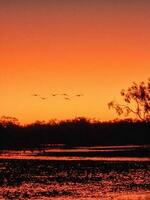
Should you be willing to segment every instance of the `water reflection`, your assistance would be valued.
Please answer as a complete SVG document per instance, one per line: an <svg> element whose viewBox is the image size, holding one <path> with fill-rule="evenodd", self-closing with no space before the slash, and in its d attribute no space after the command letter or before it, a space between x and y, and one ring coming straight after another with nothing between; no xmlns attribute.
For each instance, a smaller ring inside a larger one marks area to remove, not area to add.
<svg viewBox="0 0 150 200"><path fill-rule="evenodd" d="M0 153L0 159L16 159L47 160L81 160L102 161L150 161L150 156L149 158L150 152L150 146L101 146L85 147L81 147L67 148L60 146L49 147L49 145L37 149L25 150L1 150Z"/></svg>
<svg viewBox="0 0 150 200"><path fill-rule="evenodd" d="M81 147L76 149L54 148L46 148L41 150L11 151L1 151L0 162L0 199L12 199L17 200L21 199L41 200L39 199L49 200L76 200L74 199L83 200L150 200L150 162L149 158L141 157L113 157L89 156L91 157L81 156L79 153L78 156L72 156L72 153L88 152L92 153L95 152L101 153L102 147ZM105 147L104 150L113 150L120 149L125 151L126 148L120 147ZM143 148L135 146L129 148L131 153ZM57 156L50 154L59 152L62 153L61 155ZM71 156L63 156L64 153L70 153L71 150Z"/></svg>

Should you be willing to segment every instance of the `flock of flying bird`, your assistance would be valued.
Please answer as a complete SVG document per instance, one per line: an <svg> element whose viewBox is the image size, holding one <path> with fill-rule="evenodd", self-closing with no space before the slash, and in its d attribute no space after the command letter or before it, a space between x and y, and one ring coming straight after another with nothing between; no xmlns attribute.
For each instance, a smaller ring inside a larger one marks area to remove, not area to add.
<svg viewBox="0 0 150 200"><path fill-rule="evenodd" d="M82 94L78 94L71 96L70 95L66 93L61 93L63 94L59 93L61 94L57 93L52 93L51 95L52 97L61 96L65 99L63 100L67 100L68 101L75 97L81 97L85 95ZM38 97L42 100L46 100L50 97L44 97L38 94L34 93L35 94L31 94L33 95L31 96Z"/></svg>

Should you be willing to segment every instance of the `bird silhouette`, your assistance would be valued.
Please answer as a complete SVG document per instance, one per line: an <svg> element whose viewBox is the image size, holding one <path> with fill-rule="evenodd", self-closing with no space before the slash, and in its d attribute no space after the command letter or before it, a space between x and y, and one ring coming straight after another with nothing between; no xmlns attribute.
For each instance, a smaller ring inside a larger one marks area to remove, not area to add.
<svg viewBox="0 0 150 200"><path fill-rule="evenodd" d="M40 95L37 94L32 94L32 96L36 97Z"/></svg>
<svg viewBox="0 0 150 200"><path fill-rule="evenodd" d="M47 97L40 97L41 100L45 100L49 98Z"/></svg>
<svg viewBox="0 0 150 200"><path fill-rule="evenodd" d="M63 96L70 96L68 94L64 93L60 94Z"/></svg>
<svg viewBox="0 0 150 200"><path fill-rule="evenodd" d="M75 97L79 97L84 96L83 94L76 94Z"/></svg>
<svg viewBox="0 0 150 200"><path fill-rule="evenodd" d="M51 94L53 97L59 95L59 94L54 93Z"/></svg>
<svg viewBox="0 0 150 200"><path fill-rule="evenodd" d="M66 100L72 100L68 97L63 98Z"/></svg>

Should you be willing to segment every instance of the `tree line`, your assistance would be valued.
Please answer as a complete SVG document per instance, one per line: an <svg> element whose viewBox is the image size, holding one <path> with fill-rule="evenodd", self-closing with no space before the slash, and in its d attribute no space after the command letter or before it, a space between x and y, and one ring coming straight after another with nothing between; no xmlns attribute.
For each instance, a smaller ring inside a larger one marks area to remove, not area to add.
<svg viewBox="0 0 150 200"><path fill-rule="evenodd" d="M36 122L32 124L24 126L17 124L12 123L4 124L0 123L0 148L3 149L8 148L6 149L13 148L17 149L26 148L34 148L49 144L53 145L54 144L63 144L67 147L68 146L79 146L102 145L123 145L132 144L136 145L145 144L150 144L149 138L150 128L150 122L142 121L133 121L129 119L117 121L105 122L95 121L91 121L85 118L77 118L72 120L61 121L58 123L51 122L47 123L40 122Z"/></svg>

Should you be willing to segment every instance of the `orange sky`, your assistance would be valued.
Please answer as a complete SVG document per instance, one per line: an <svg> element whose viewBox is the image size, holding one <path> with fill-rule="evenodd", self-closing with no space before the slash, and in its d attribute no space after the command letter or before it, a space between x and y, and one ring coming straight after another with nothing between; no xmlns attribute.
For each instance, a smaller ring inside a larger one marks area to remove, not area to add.
<svg viewBox="0 0 150 200"><path fill-rule="evenodd" d="M108 110L107 103L112 100L120 98L120 89L129 87L132 81L139 81L146 80L150 74L150 2L147 0L106 0L79 0L41 0L15 0L11 1L7 0L0 0L0 90L1 94L0 103L0 116L5 115L17 117L23 123L32 122L36 120L47 120L53 118L63 119L66 118L73 118L78 116L93 117L103 120L109 120L117 117L115 113ZM65 100L62 96L51 97L51 93L67 93L73 95L82 93L85 96L79 98L75 97L70 101ZM49 98L45 101L31 95L36 93Z"/></svg>

